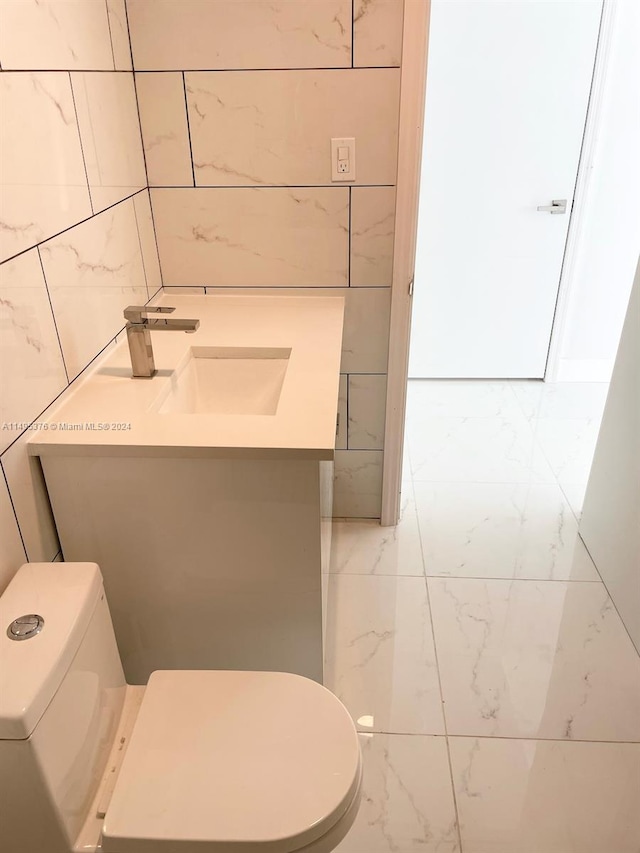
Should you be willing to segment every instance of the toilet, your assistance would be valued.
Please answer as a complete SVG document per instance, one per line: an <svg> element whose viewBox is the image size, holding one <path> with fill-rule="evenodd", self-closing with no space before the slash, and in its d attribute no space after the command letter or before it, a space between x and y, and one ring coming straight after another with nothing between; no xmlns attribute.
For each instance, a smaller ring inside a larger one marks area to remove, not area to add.
<svg viewBox="0 0 640 853"><path fill-rule="evenodd" d="M356 729L346 709L330 691L307 678L282 672L154 671L147 686L126 686L99 567L92 563L30 563L20 568L0 599L0 801L4 815L0 828L0 847L8 853L264 853L326 853L337 846L353 824L360 800L361 758ZM202 642L207 643L207 625L202 624Z"/></svg>

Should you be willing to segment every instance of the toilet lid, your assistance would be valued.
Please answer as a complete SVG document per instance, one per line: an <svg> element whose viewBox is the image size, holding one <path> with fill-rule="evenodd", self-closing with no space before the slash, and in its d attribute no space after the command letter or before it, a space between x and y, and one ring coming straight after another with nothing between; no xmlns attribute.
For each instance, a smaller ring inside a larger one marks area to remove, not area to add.
<svg viewBox="0 0 640 853"><path fill-rule="evenodd" d="M103 853L136 853L143 851L186 853L210 851L233 849L240 853L260 850L289 853L321 837L344 816L357 793L360 780L360 752L356 730L344 706L327 689L309 679L286 673L217 671L160 671L152 673L103 825Z"/></svg>

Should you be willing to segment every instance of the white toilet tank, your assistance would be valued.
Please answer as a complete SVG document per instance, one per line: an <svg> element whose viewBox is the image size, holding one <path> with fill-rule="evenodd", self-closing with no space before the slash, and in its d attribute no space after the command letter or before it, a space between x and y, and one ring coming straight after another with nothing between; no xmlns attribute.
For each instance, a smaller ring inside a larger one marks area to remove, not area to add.
<svg viewBox="0 0 640 853"><path fill-rule="evenodd" d="M30 563L20 569L0 599L0 825L0 846L9 853L68 853L72 849L100 781L120 717L126 687L99 568L93 563ZM39 630L35 619L13 622L33 613L44 620L40 630L25 639L11 639L7 632L19 635Z"/></svg>

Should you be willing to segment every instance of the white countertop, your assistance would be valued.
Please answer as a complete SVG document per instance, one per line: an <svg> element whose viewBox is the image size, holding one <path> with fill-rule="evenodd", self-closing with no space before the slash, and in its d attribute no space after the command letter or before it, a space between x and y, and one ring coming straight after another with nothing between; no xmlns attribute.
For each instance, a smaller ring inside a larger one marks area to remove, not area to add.
<svg viewBox="0 0 640 853"><path fill-rule="evenodd" d="M90 371L69 389L50 417L38 425L29 443L30 455L278 458L333 459L334 452L344 305L343 297L187 295L162 295L154 304L175 306L174 318L198 318L201 326L194 335L176 331L151 333L157 373L152 379L133 379L126 337L104 355ZM188 358L190 347L238 347L292 348L277 410L274 415L157 413L153 408L166 391L176 368Z"/></svg>

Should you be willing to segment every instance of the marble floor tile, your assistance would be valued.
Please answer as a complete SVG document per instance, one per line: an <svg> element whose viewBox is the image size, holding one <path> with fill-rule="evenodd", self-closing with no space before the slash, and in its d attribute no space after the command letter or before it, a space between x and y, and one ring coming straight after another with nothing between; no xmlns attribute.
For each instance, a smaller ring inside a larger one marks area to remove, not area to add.
<svg viewBox="0 0 640 853"><path fill-rule="evenodd" d="M522 407L515 398L508 383L478 380L471 381L457 380L412 380L408 382L407 401L407 411L409 419L424 417L497 417L522 416Z"/></svg>
<svg viewBox="0 0 640 853"><path fill-rule="evenodd" d="M428 583L448 734L459 735L614 741L640 741L640 659L602 583L584 583L428 578Z"/></svg>
<svg viewBox="0 0 640 853"><path fill-rule="evenodd" d="M442 709L425 578L332 574L329 579L327 616L325 685L342 700L360 729L377 732L417 734L444 734Z"/></svg>
<svg viewBox="0 0 640 853"><path fill-rule="evenodd" d="M412 483L410 456L408 445L405 444L403 449L402 468L402 483Z"/></svg>
<svg viewBox="0 0 640 853"><path fill-rule="evenodd" d="M534 438L532 430L522 415L517 419L498 417L434 417L416 424L410 423L407 432L414 481L541 483L555 482L554 474Z"/></svg>
<svg viewBox="0 0 640 853"><path fill-rule="evenodd" d="M551 484L455 483L436 483L416 482L414 487L425 563L425 574L432 576L561 580L600 580L597 572L579 537L576 519L559 486Z"/></svg>
<svg viewBox="0 0 640 853"><path fill-rule="evenodd" d="M510 388L519 403L524 414L530 420L545 418L560 418L601 419L608 390L608 383L576 383L572 382L550 383L539 381L513 381L504 385Z"/></svg>
<svg viewBox="0 0 640 853"><path fill-rule="evenodd" d="M636 853L640 848L640 811L637 806L640 788L640 746L636 744L597 743L576 743L453 737L449 739L461 834L464 853Z"/></svg>
<svg viewBox="0 0 640 853"><path fill-rule="evenodd" d="M361 734L364 773L362 799L359 812L354 825L345 839L336 849L336 853L460 853L446 744L445 738L436 737L399 735Z"/></svg>
<svg viewBox="0 0 640 853"><path fill-rule="evenodd" d="M584 419L570 418L566 419L546 418L531 422L536 439L559 482L579 484L588 482L600 426L600 419Z"/></svg>
<svg viewBox="0 0 640 853"><path fill-rule="evenodd" d="M586 492L587 483L577 484L573 483L561 482L560 486L577 520L579 521L582 513L583 505Z"/></svg>
<svg viewBox="0 0 640 853"><path fill-rule="evenodd" d="M398 525L394 527L381 527L377 520L352 521L337 521L333 522L330 571L342 574L403 575L423 577L424 573L419 531L412 490L407 489L402 501L401 516Z"/></svg>

